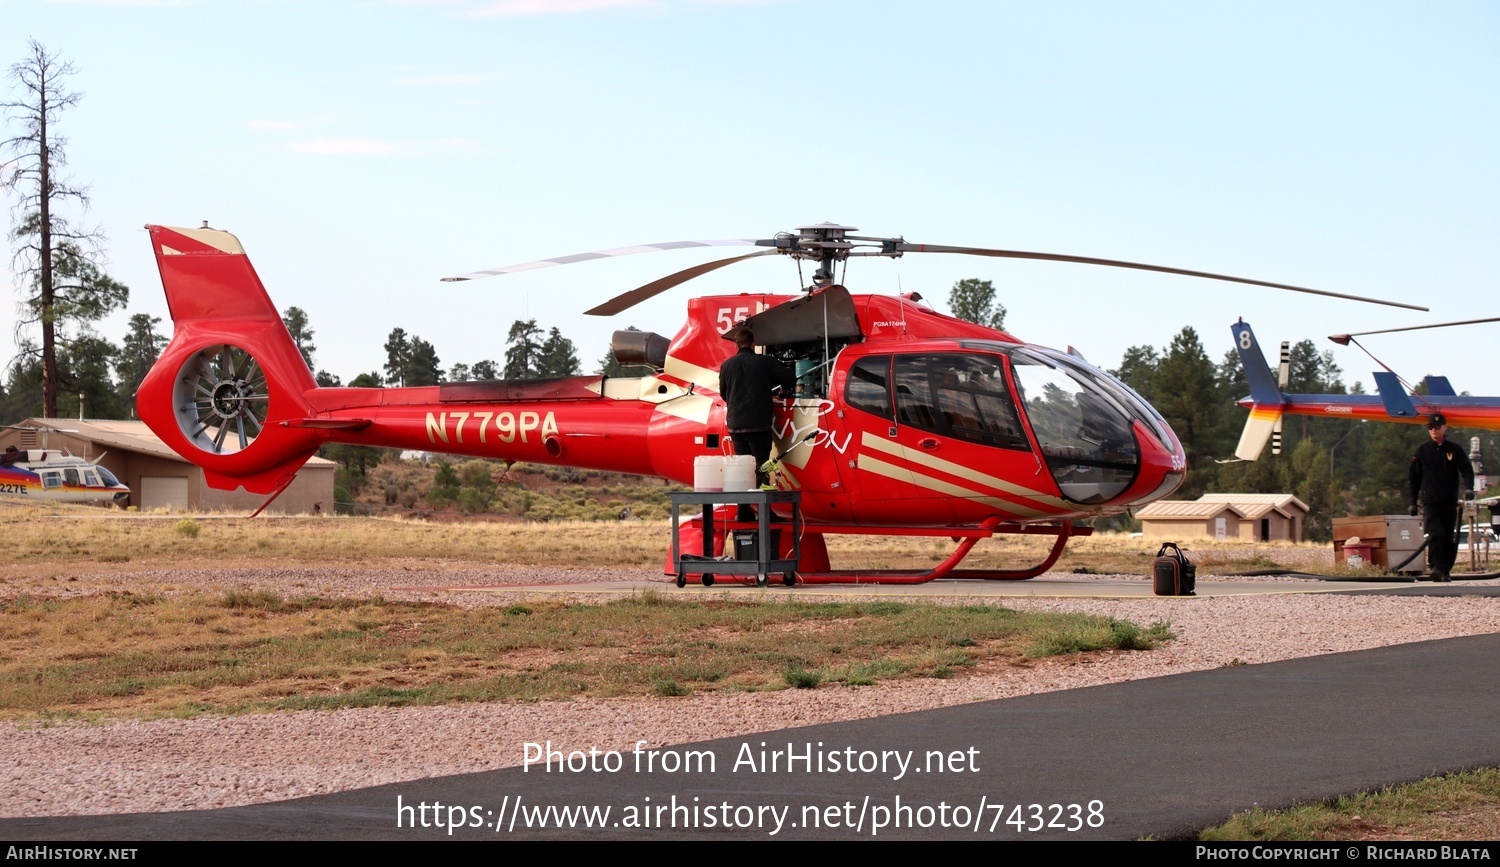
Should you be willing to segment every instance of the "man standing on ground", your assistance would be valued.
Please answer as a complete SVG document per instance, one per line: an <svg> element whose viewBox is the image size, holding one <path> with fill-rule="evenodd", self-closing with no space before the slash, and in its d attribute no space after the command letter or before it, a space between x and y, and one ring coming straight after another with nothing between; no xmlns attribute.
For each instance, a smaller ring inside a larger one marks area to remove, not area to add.
<svg viewBox="0 0 1500 867"><path fill-rule="evenodd" d="M1458 501L1471 495L1474 483L1474 472L1466 453L1453 443L1446 441L1446 420L1442 414L1434 413L1429 417L1428 430L1430 439L1419 446L1412 458L1409 471L1410 487L1410 515L1417 516L1419 499L1423 514L1423 528L1428 540L1428 558L1431 580L1447 582L1457 554L1456 535Z"/></svg>
<svg viewBox="0 0 1500 867"><path fill-rule="evenodd" d="M795 374L787 367L770 356L756 353L753 333L742 325L734 336L738 352L721 364L719 375L719 391L726 404L726 424L737 454L755 456L757 484L765 484L769 476L761 468L770 458L775 389L779 387L784 398L793 398L795 389ZM741 520L749 520L746 507L741 507L739 516Z"/></svg>

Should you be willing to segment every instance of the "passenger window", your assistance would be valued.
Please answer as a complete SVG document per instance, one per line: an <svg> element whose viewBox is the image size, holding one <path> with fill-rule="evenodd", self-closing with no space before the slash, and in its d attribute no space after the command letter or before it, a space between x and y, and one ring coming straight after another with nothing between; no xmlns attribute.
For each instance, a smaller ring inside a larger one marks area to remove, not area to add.
<svg viewBox="0 0 1500 867"><path fill-rule="evenodd" d="M54 471L43 471L41 475L44 489L49 488L56 488L62 485L61 473Z"/></svg>
<svg viewBox="0 0 1500 867"><path fill-rule="evenodd" d="M890 356L874 356L861 359L852 366L846 382L846 400L851 407L888 419L892 418L888 381Z"/></svg>
<svg viewBox="0 0 1500 867"><path fill-rule="evenodd" d="M1028 445L1006 384L1001 359L996 356L972 354L949 354L929 356L897 356L895 363L896 401L900 421L918 428L981 444L1025 449Z"/></svg>
<svg viewBox="0 0 1500 867"><path fill-rule="evenodd" d="M75 468L68 468L64 470L65 484L68 486L77 487L81 485L78 470Z"/></svg>
<svg viewBox="0 0 1500 867"><path fill-rule="evenodd" d="M937 358L902 356L896 359L894 376L898 417L900 423L926 430L941 432L937 420L938 416L930 385L933 363Z"/></svg>

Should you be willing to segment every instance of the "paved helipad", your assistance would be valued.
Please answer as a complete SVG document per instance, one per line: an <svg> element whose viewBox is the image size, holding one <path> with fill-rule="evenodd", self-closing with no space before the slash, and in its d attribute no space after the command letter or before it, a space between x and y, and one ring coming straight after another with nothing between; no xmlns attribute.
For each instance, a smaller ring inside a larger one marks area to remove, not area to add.
<svg viewBox="0 0 1500 867"><path fill-rule="evenodd" d="M428 779L269 804L189 812L0 820L0 837L21 840L444 840L591 839L595 840L942 839L992 840L1181 838L1247 807L1319 800L1448 771L1500 764L1500 695L1493 672L1500 636L1484 635L1207 671L983 702L928 711L716 739L636 753L628 749L596 760L558 758L554 764Z"/></svg>
<svg viewBox="0 0 1500 867"><path fill-rule="evenodd" d="M1022 581L990 581L943 579L915 585L849 584L803 585L789 589L776 582L765 588L722 580L707 588L694 583L680 589L668 582L642 581L532 585L417 587L425 591L524 593L540 595L632 595L650 591L677 598L719 597L725 595L782 599L886 596L908 598L990 597L1003 598L1089 598L1114 599L1167 598L1154 596L1150 579L1118 579L1052 576ZM1197 598L1268 595L1361 593L1399 595L1500 595L1500 583L1493 580L1461 580L1446 584L1406 581L1370 582L1304 579L1257 580L1199 579L1194 597L1177 597L1186 604Z"/></svg>

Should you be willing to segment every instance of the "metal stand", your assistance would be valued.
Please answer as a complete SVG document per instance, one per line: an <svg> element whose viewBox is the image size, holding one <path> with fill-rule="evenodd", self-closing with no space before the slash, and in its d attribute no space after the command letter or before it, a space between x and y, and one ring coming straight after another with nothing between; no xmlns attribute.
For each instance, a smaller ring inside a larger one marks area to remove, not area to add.
<svg viewBox="0 0 1500 867"><path fill-rule="evenodd" d="M789 587L796 583L803 525L800 508L800 491L743 491L739 492L675 492L669 494L671 509L671 551L677 586L684 588L689 571L700 573L703 586L713 586L715 575L753 575L756 586L767 587L770 573L779 572L785 585ZM714 555L715 525L713 513L715 505L754 506L758 512L756 524L732 522L725 526L725 543L727 549L731 530L755 527L758 531L757 555L755 560L719 559ZM702 555L684 554L680 542L679 505L702 505ZM771 545L772 504L789 504L791 508L790 527L791 549L789 558L781 558Z"/></svg>

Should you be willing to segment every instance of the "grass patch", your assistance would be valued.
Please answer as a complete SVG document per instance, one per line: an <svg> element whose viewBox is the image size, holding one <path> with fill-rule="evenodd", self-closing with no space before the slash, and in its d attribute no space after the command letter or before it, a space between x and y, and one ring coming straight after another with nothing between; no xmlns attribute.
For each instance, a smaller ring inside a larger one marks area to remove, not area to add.
<svg viewBox="0 0 1500 867"><path fill-rule="evenodd" d="M656 680L652 682L652 692L656 695L666 697L672 697L683 696L691 694L692 690L675 680Z"/></svg>
<svg viewBox="0 0 1500 867"><path fill-rule="evenodd" d="M1202 831L1198 839L1205 841L1260 840L1296 841L1301 840L1493 840L1500 831L1500 771L1494 768L1430 778L1418 782L1345 797L1329 803L1298 806L1278 811L1256 810L1234 816L1225 823Z"/></svg>
<svg viewBox="0 0 1500 867"><path fill-rule="evenodd" d="M861 687L889 678L955 676L984 663L1098 649L1145 649L1171 636L1163 623L1144 629L1123 621L1082 615L1022 614L1001 607L892 602L857 603L676 600L665 594L646 594L601 604L542 601L480 609L381 599L287 598L263 589L238 589L215 596L100 595L62 599L22 597L0 604L0 717L12 719L191 716L197 714L492 701L520 702L586 696L674 696L710 691L810 688L835 683Z"/></svg>
<svg viewBox="0 0 1500 867"><path fill-rule="evenodd" d="M280 595L265 589L256 590L236 590L227 592L220 600L220 605L229 609L237 609L258 610L270 612L281 610L285 602Z"/></svg>
<svg viewBox="0 0 1500 867"><path fill-rule="evenodd" d="M1158 622L1143 630L1134 623L1103 617L1076 618L1059 616L1058 620L1042 629L1035 641L1024 651L1028 658L1039 658L1058 655L1110 649L1131 650L1148 650L1174 637L1167 622Z"/></svg>
<svg viewBox="0 0 1500 867"><path fill-rule="evenodd" d="M809 689L816 688L823 680L822 674L817 671L810 671L800 665L792 665L783 670L782 677L786 684L790 687L798 689Z"/></svg>

